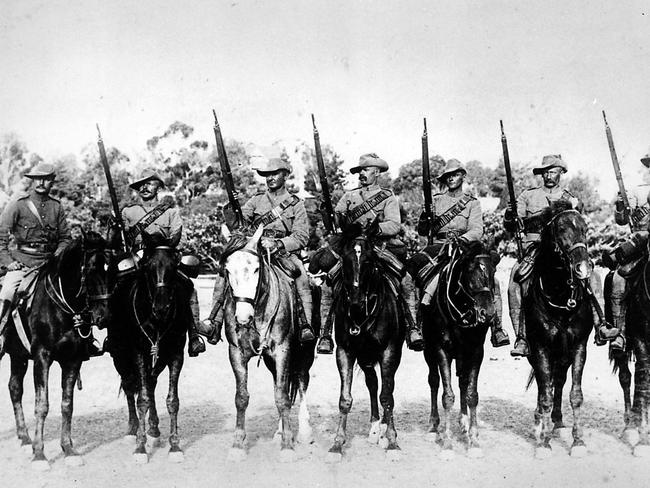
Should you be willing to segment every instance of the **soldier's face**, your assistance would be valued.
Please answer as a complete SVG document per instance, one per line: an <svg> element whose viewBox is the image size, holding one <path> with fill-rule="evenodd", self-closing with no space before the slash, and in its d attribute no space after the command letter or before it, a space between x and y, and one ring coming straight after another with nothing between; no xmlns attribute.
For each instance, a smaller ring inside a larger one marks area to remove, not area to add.
<svg viewBox="0 0 650 488"><path fill-rule="evenodd" d="M360 170L359 175L359 179L361 186L367 187L376 184L380 172L378 168L374 167L368 167Z"/></svg>
<svg viewBox="0 0 650 488"><path fill-rule="evenodd" d="M548 188L552 188L556 187L559 183L562 172L561 168L551 168L542 172L542 177L544 182L544 186Z"/></svg>
<svg viewBox="0 0 650 488"><path fill-rule="evenodd" d="M283 170L279 170L270 174L265 177L267 186L270 191L275 191L283 187L286 181L287 173Z"/></svg>
<svg viewBox="0 0 650 488"><path fill-rule="evenodd" d="M455 190L461 187L464 181L464 175L463 171L457 171L447 176L446 181L447 187L448 185L449 190Z"/></svg>
<svg viewBox="0 0 650 488"><path fill-rule="evenodd" d="M43 195L48 195L52 187L54 180L51 176L46 178L33 178L34 191L38 194Z"/></svg>
<svg viewBox="0 0 650 488"><path fill-rule="evenodd" d="M152 180L144 183L138 189L139 194L143 201L150 201L156 197L160 187L160 182L156 180Z"/></svg>

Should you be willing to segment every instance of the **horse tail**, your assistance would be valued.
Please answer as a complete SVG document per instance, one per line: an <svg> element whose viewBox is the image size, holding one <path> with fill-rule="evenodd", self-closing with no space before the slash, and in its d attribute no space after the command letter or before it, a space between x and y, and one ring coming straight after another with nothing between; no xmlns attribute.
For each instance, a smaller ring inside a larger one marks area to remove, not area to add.
<svg viewBox="0 0 650 488"><path fill-rule="evenodd" d="M530 388L535 378L534 370L531 368L527 381L526 386L526 391Z"/></svg>

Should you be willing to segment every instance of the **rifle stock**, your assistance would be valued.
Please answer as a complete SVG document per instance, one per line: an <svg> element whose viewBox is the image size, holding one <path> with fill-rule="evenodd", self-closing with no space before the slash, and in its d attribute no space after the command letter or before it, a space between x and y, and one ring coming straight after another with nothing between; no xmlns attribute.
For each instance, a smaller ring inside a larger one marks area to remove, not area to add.
<svg viewBox="0 0 650 488"><path fill-rule="evenodd" d="M242 225L244 221L242 210L235 190L233 178L221 132L216 113L216 112L213 108L214 122L214 131L218 155L222 176L226 189L230 206L236 218L237 225Z"/></svg>
<svg viewBox="0 0 650 488"><path fill-rule="evenodd" d="M104 171L110 197L112 210L114 215L114 219L119 229L122 244L122 248L125 252L127 243L125 233L125 226L121 214L115 188L110 171L110 169L100 129L98 123L96 126L98 133L98 145L101 163Z"/></svg>
<svg viewBox="0 0 650 488"><path fill-rule="evenodd" d="M424 201L424 212L431 225L433 218L432 187L431 185L430 166L428 148L428 135L426 118L423 119L424 125L424 129L422 137L422 170ZM429 231L427 238L428 244L431 244L433 240L433 233Z"/></svg>
<svg viewBox="0 0 650 488"><path fill-rule="evenodd" d="M313 133L317 166L321 190L321 212L325 228L330 232L336 232L335 215L328 184L327 176L320 143L320 138L318 130L315 123L315 119L313 114L311 114L313 129Z"/></svg>
<svg viewBox="0 0 650 488"><path fill-rule="evenodd" d="M605 125L605 129L613 167L619 190L624 206L624 211L631 230L634 231L633 223L631 217L632 217L630 204L623 180L617 155L614 144L612 133L607 121L605 112L603 109L602 113Z"/></svg>
<svg viewBox="0 0 650 488"><path fill-rule="evenodd" d="M506 136L505 134L502 120L500 119L501 137L504 165L506 173L507 186L509 197L509 205L515 219L515 239L517 247L518 259L520 260L523 255L523 249L522 238L517 209L517 202L515 194L514 185Z"/></svg>

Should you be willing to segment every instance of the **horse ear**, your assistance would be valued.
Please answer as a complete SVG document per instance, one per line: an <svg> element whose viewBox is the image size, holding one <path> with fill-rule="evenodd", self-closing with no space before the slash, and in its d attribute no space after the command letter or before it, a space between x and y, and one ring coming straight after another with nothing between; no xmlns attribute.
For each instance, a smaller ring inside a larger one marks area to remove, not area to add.
<svg viewBox="0 0 650 488"><path fill-rule="evenodd" d="M264 225L260 224L255 232L245 247L248 249L256 249L259 241L263 233L264 229Z"/></svg>
<svg viewBox="0 0 650 488"><path fill-rule="evenodd" d="M225 241L229 241L231 239L232 235L232 234L228 226L224 223L221 226L221 234Z"/></svg>
<svg viewBox="0 0 650 488"><path fill-rule="evenodd" d="M495 250L490 250L489 253L492 264L496 267L499 263L501 259L501 257L497 251Z"/></svg>
<svg viewBox="0 0 650 488"><path fill-rule="evenodd" d="M181 228L170 237L169 242L171 247L177 247L181 240L182 234L182 228Z"/></svg>

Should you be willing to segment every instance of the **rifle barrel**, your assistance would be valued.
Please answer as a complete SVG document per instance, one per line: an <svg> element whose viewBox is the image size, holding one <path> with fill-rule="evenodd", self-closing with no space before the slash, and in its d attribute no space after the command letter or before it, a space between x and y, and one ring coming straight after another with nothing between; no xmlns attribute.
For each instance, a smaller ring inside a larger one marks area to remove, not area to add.
<svg viewBox="0 0 650 488"><path fill-rule="evenodd" d="M506 172L506 176L510 207L514 215L516 228L515 231L515 238L519 260L523 255L523 247L521 235L518 222L517 202L516 198L508 148L507 141L502 120L500 120L501 136L502 149L503 153L504 167Z"/></svg>
<svg viewBox="0 0 650 488"><path fill-rule="evenodd" d="M624 210L627 214L630 227L633 231L633 226L630 217L630 205L620 168L611 130L607 121L605 112L603 109L602 113L605 125L605 129L611 158L619 190L624 207Z"/></svg>

